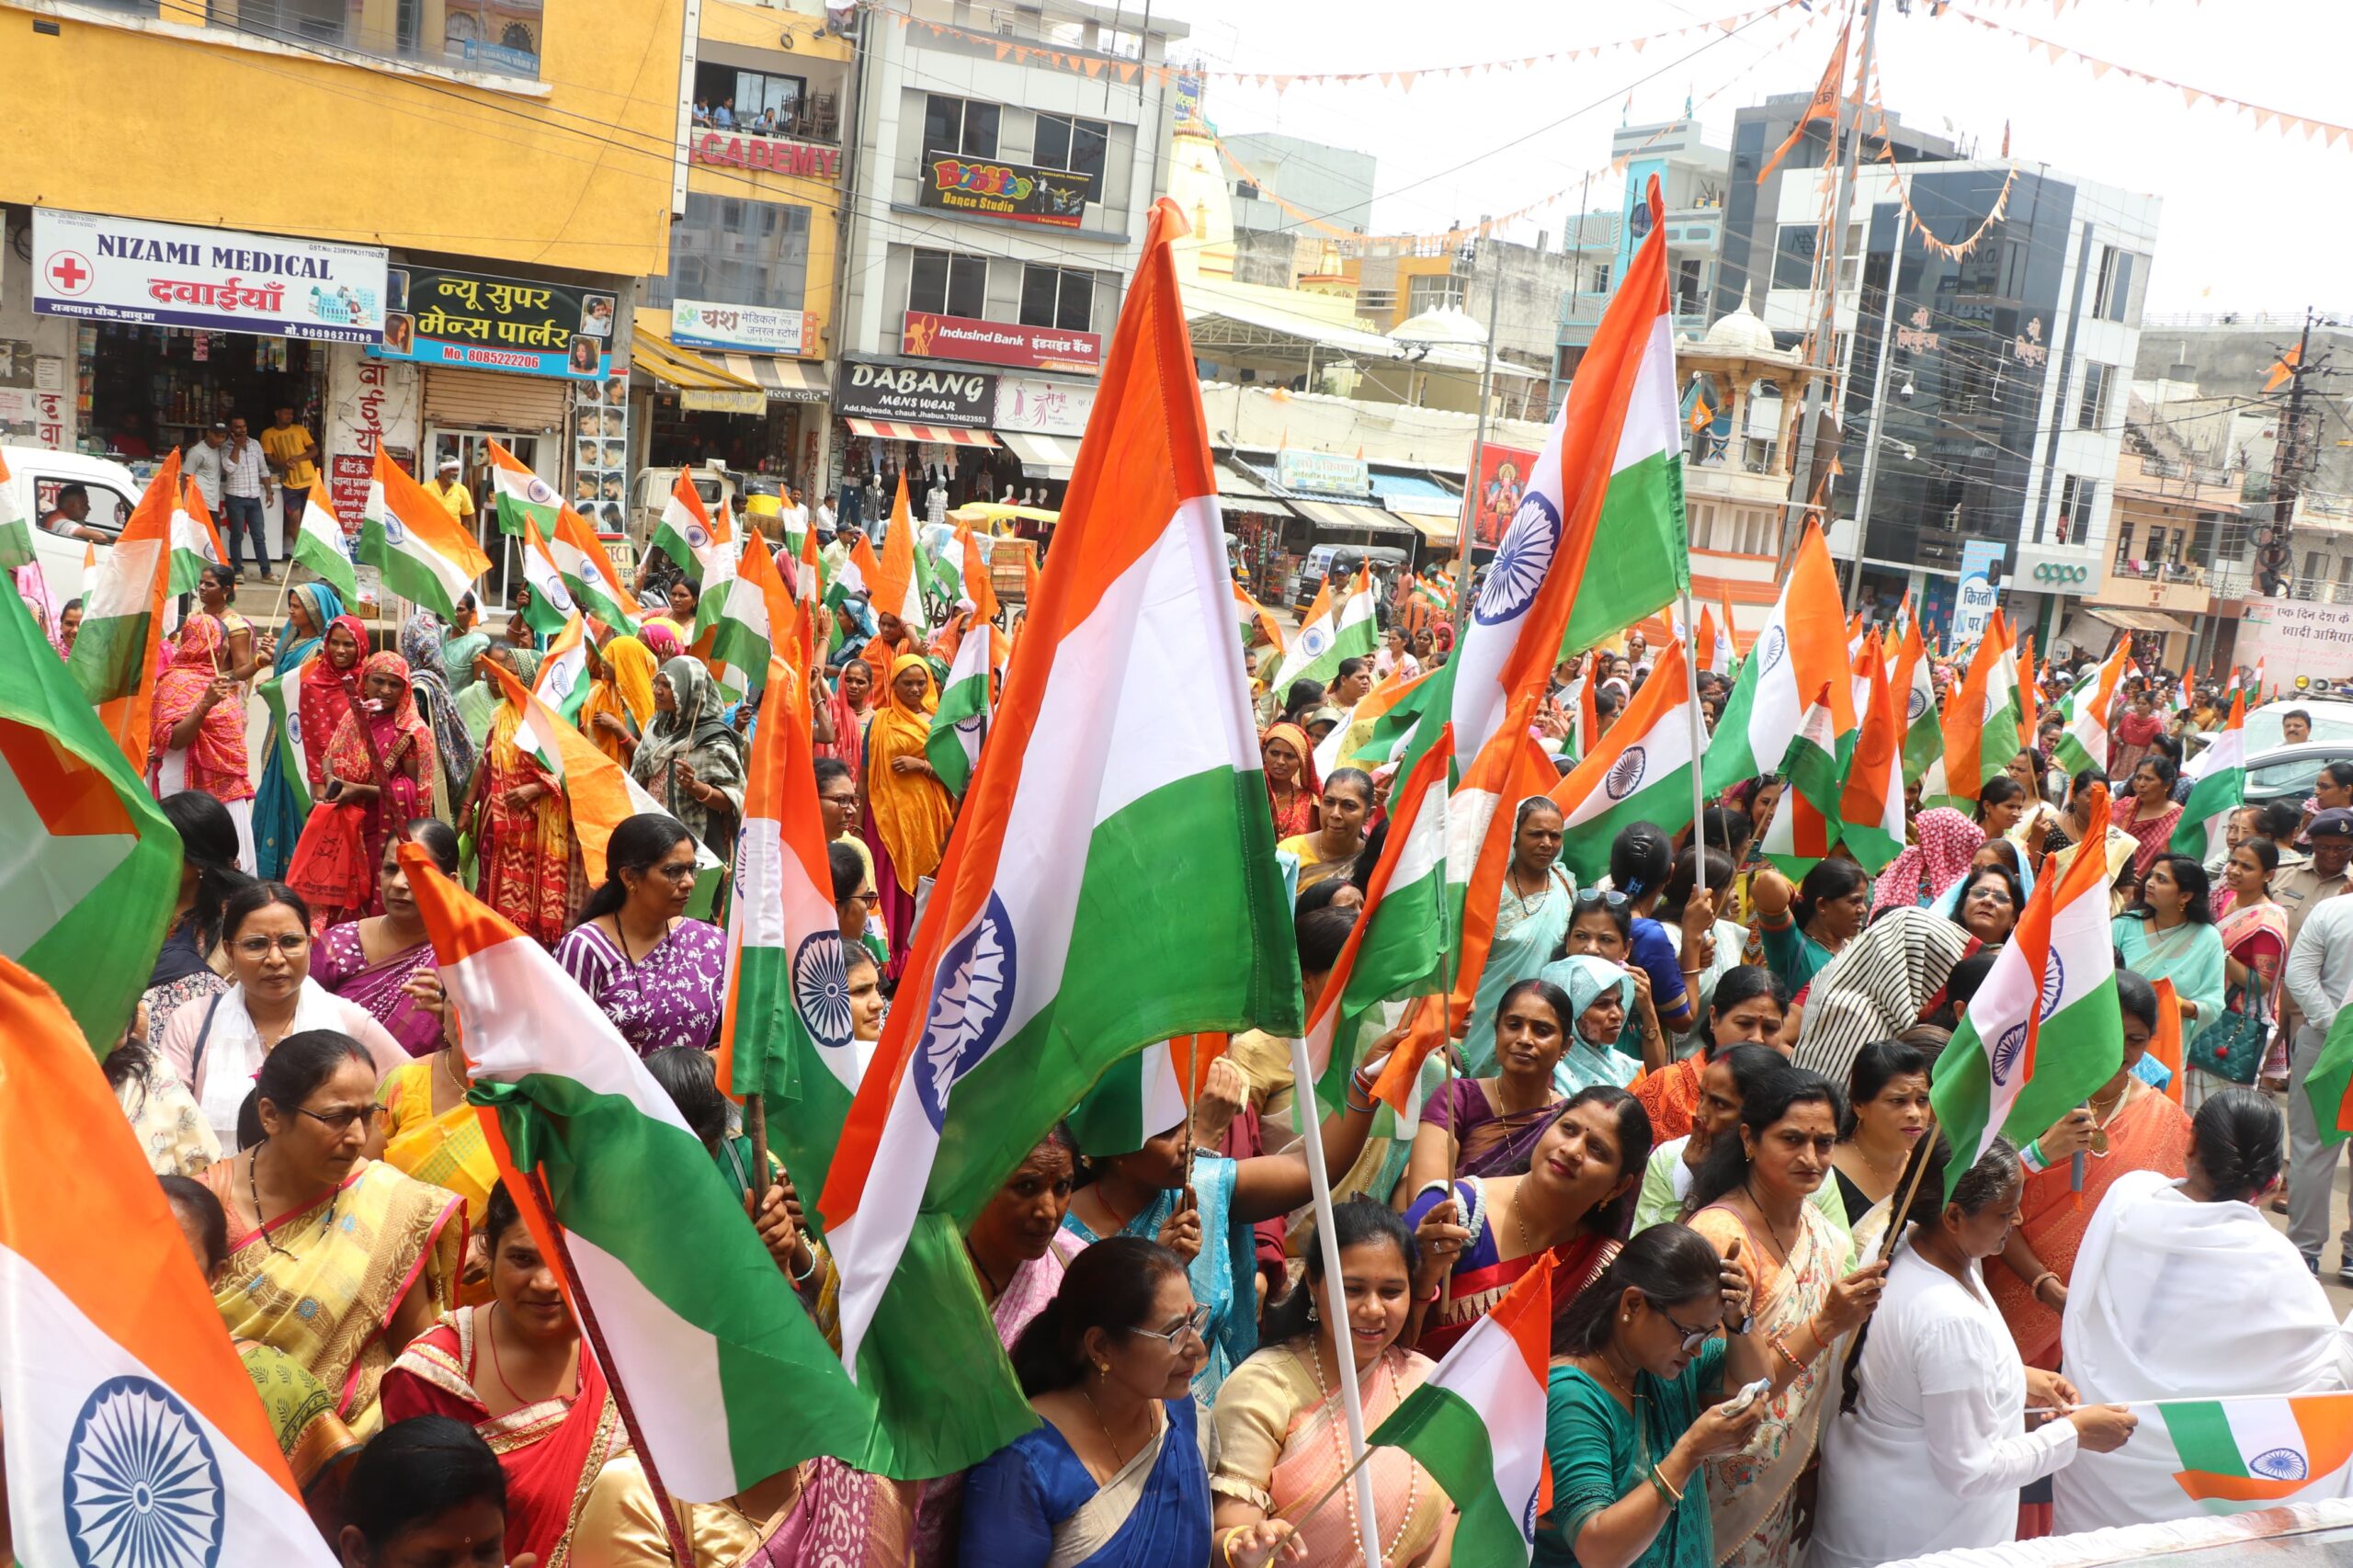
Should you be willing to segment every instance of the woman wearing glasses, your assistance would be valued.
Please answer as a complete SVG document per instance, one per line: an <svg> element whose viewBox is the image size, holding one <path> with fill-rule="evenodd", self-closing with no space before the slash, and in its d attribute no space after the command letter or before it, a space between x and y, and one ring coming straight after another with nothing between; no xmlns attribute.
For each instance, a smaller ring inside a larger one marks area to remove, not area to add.
<svg viewBox="0 0 2353 1568"><path fill-rule="evenodd" d="M1201 1335L1208 1313L1195 1303L1181 1260L1164 1247L1137 1237L1115 1236L1083 1250L1071 1264L1055 1298L1025 1327L1011 1351L1015 1370L1042 1423L967 1473L959 1561L969 1568L1199 1568L1211 1553L1211 1501L1189 1383L1208 1355ZM1288 1526L1261 1523L1232 1544L1223 1561L1239 1568L1259 1568L1289 1533Z"/></svg>
<svg viewBox="0 0 2353 1568"><path fill-rule="evenodd" d="M607 849L608 879L582 909L579 922L554 948L554 956L642 1056L669 1047L708 1048L714 1042L723 1008L724 934L716 926L684 914L696 884L695 841L683 823L665 814L647 812L626 819L610 835Z"/></svg>
<svg viewBox="0 0 2353 1568"><path fill-rule="evenodd" d="M348 1035L321 1027L290 1034L263 1058L245 1105L244 1151L206 1169L201 1179L223 1203L232 1240L228 1262L215 1283L214 1299L233 1335L269 1345L291 1358L336 1397L336 1414L363 1439L380 1426L379 1382L395 1357L453 1302L463 1236L463 1200L365 1155L381 1114L375 1100L377 1072L368 1051Z"/></svg>
<svg viewBox="0 0 2353 1568"><path fill-rule="evenodd" d="M307 1030L332 1030L356 1040L381 1077L412 1059L365 1007L332 994L310 976L311 912L301 897L278 882L255 882L234 892L222 910L221 945L231 960L233 985L221 995L179 1008L164 1034L160 1050L175 1076L190 1089L224 1151L238 1149L239 1113L259 1068L282 1040Z"/></svg>

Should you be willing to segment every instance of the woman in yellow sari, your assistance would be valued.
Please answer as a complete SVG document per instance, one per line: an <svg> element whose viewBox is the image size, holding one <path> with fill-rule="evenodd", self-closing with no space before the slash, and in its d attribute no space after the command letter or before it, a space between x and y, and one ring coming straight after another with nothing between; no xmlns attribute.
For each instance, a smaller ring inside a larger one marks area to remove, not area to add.
<svg viewBox="0 0 2353 1568"><path fill-rule="evenodd" d="M868 730L865 786L869 809L862 814L863 832L873 857L878 889L892 948L887 978L894 979L915 926L915 893L920 881L936 871L954 822L954 801L925 756L931 716L938 705L930 666L920 655L902 654L892 663L886 704L876 710Z"/></svg>
<svg viewBox="0 0 2353 1568"><path fill-rule="evenodd" d="M593 685L584 699L577 721L578 728L608 756L627 768L639 740L654 715L654 678L659 663L651 650L636 636L613 637L601 650L588 643L587 655Z"/></svg>
<svg viewBox="0 0 2353 1568"><path fill-rule="evenodd" d="M244 1153L208 1167L202 1178L227 1211L233 1245L213 1296L233 1335L260 1342L286 1354L335 1396L336 1415L363 1438L379 1426L378 1383L394 1357L450 1304L459 1265L461 1199L362 1154L377 1116L376 1074L366 1051L347 1036L321 1028L290 1035L266 1057L241 1116Z"/></svg>

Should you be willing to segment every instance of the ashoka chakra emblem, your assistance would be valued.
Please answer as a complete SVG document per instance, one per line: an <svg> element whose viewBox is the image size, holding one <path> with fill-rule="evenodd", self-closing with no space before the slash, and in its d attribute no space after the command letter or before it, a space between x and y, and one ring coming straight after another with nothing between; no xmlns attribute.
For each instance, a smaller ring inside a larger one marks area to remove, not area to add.
<svg viewBox="0 0 2353 1568"><path fill-rule="evenodd" d="M387 545L397 547L404 542L408 531L404 524L388 507L381 517L381 524Z"/></svg>
<svg viewBox="0 0 2353 1568"><path fill-rule="evenodd" d="M854 1032L847 983L847 971L843 943L837 932L828 931L813 934L802 942L793 960L792 979L795 1005L817 1046L835 1050L850 1045Z"/></svg>
<svg viewBox="0 0 2353 1568"><path fill-rule="evenodd" d="M1760 673L1772 671L1780 663L1787 651L1787 632L1782 626L1775 625L1768 628L1758 644L1757 651L1760 656Z"/></svg>
<svg viewBox="0 0 2353 1568"><path fill-rule="evenodd" d="M1907 725L1919 720L1927 711L1930 703L1930 695L1915 686L1910 690L1906 710Z"/></svg>
<svg viewBox="0 0 2353 1568"><path fill-rule="evenodd" d="M2027 1030L2024 1023L2012 1025L1997 1039L1991 1059L1991 1077L1996 1085L2006 1086L2025 1044Z"/></svg>
<svg viewBox="0 0 2353 1568"><path fill-rule="evenodd" d="M568 614L575 608L573 597L560 578L551 578L543 585L544 596L552 607Z"/></svg>
<svg viewBox="0 0 2353 1568"><path fill-rule="evenodd" d="M2248 1469L2255 1476L2274 1481L2302 1481L2309 1477L2309 1463L2305 1453L2292 1448L2279 1448L2260 1453L2248 1461Z"/></svg>
<svg viewBox="0 0 2353 1568"><path fill-rule="evenodd" d="M953 1084L983 1061L998 1041L1012 1009L1017 977L1017 937L1009 912L994 892L970 926L945 949L936 968L931 1008L925 1021L917 1058L909 1068L918 1102L936 1131L941 1127Z"/></svg>
<svg viewBox="0 0 2353 1568"><path fill-rule="evenodd" d="M1490 567L1474 611L1481 624L1494 624L1521 614L1536 596L1552 563L1560 536L1561 520L1553 503L1542 494L1531 491L1524 497Z"/></svg>
<svg viewBox="0 0 2353 1568"><path fill-rule="evenodd" d="M1983 697L1981 724L1989 724L2001 706L1993 693L1989 692Z"/></svg>
<svg viewBox="0 0 2353 1568"><path fill-rule="evenodd" d="M63 1469L64 1528L79 1568L215 1568L223 1539L225 1491L220 1467L200 1424L186 1405L165 1387L142 1376L109 1378L92 1392L75 1419L66 1445Z"/></svg>
<svg viewBox="0 0 2353 1568"><path fill-rule="evenodd" d="M700 550L709 546L711 541L710 534L699 523L689 523L685 529L685 539L691 548Z"/></svg>
<svg viewBox="0 0 2353 1568"><path fill-rule="evenodd" d="M1646 753L1643 745L1629 746L1603 780L1605 792L1613 801L1623 801L1640 786L1646 772Z"/></svg>
<svg viewBox="0 0 2353 1568"><path fill-rule="evenodd" d="M2047 1021L2060 1004L2064 989L2063 963L2059 950L2054 947L2049 951L2039 1004L2039 1019Z"/></svg>
<svg viewBox="0 0 2353 1568"><path fill-rule="evenodd" d="M1300 650L1311 658L1319 656L1332 646L1333 635L1326 626L1320 622L1302 631L1300 639Z"/></svg>
<svg viewBox="0 0 2353 1568"><path fill-rule="evenodd" d="M527 483L526 496L531 503L544 506L556 504L557 498L554 491L542 480L535 476Z"/></svg>

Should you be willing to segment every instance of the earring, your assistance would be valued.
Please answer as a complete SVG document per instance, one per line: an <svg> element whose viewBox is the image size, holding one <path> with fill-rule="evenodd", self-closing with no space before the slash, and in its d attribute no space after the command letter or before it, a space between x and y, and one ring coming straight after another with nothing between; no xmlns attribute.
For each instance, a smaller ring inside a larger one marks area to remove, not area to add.
<svg viewBox="0 0 2353 1568"><path fill-rule="evenodd" d="M1108 1362L1098 1360L1095 1366L1099 1379L1108 1377Z"/></svg>
<svg viewBox="0 0 2353 1568"><path fill-rule="evenodd" d="M1307 1321L1312 1324L1319 1321L1318 1310L1315 1304L1311 1301L1306 1315Z"/></svg>

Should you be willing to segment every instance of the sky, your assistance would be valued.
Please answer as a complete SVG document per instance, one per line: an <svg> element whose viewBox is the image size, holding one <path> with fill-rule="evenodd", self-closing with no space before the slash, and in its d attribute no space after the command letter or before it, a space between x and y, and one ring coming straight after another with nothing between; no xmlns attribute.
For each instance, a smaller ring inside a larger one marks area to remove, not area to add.
<svg viewBox="0 0 2353 1568"><path fill-rule="evenodd" d="M1884 104L1908 125L1973 139L1983 157L1997 156L2006 123L2018 162L2162 199L2161 226L2145 308L2149 314L2323 311L2353 319L2353 135L2336 145L2256 126L2251 117L2110 71L2098 76L2071 55L2055 63L2025 41L1964 21L1961 10L2129 68L2279 110L2353 124L2343 62L2353 56L2353 6L2333 0L1964 0L1938 18L1919 0L1906 16L1883 0L1877 40ZM1813 0L1813 17L1791 3L1728 36L1715 27L1560 63L1395 85L1292 83L1287 91L1212 76L1205 107L1222 133L1276 131L1376 155L1375 231L1425 233L1567 193L1506 235L1529 243L1582 207L1615 210L1623 182L1607 167L1614 128L1673 119L1691 97L1709 141L1729 145L1733 112L1771 94L1811 90L1836 40L1842 0ZM1188 22L1193 36L1177 49L1215 71L1295 73L1434 68L1586 47L1747 14L1775 0L1620 0L1608 6L1504 0L1156 0L1158 13Z"/></svg>

